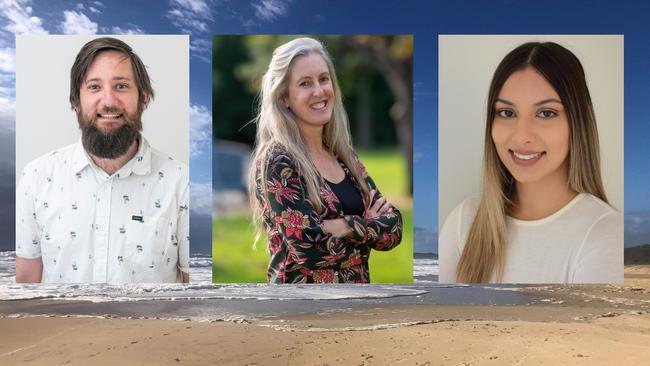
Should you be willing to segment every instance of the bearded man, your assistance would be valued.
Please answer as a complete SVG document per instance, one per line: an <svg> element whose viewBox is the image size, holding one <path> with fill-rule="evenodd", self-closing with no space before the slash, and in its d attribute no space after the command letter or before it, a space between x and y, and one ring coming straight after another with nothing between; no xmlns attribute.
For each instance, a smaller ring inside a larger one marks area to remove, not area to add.
<svg viewBox="0 0 650 366"><path fill-rule="evenodd" d="M155 95L145 66L129 45L115 38L104 37L92 40L83 46L77 55L70 74L70 103L76 113L81 134L81 142L51 152L32 161L24 169L16 190L16 282L79 283L189 282L189 218L188 205L189 193L188 170L186 165L152 148L142 134L141 116Z"/></svg>

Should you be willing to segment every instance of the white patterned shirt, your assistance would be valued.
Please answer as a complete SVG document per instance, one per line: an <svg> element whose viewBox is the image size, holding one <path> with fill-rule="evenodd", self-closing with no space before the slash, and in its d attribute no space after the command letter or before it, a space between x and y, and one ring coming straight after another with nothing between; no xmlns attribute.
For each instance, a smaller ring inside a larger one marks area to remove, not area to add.
<svg viewBox="0 0 650 366"><path fill-rule="evenodd" d="M141 136L138 150L135 156L111 176L95 165L80 142L49 153L30 162L25 168L16 190L16 256L30 259L41 258L43 263L43 283L111 283L180 282L182 278L180 271L189 273L189 178L187 166L150 147L149 143Z"/></svg>

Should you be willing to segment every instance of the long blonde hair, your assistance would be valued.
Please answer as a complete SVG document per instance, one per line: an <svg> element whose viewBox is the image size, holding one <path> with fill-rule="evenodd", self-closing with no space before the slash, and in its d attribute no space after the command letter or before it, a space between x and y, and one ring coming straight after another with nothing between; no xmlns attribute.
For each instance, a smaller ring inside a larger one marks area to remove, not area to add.
<svg viewBox="0 0 650 366"><path fill-rule="evenodd" d="M341 92L331 58L319 41L311 38L298 38L277 47L274 51L267 70L263 77L259 98L258 113L255 119L257 126L255 147L248 182L250 204L253 209L253 222L257 230L255 242L259 239L261 225L263 218L263 207L256 197L258 188L265 197L268 193L264 174L269 153L273 148L281 147L292 157L296 164L305 185L307 195L317 211L322 212L325 207L320 196L320 187L323 183L323 179L312 162L306 145L301 135L296 117L283 101L288 94L288 85L294 60L298 57L314 54L321 55L328 67L334 93L334 102L331 120L323 127L323 142L328 151L344 163L358 183L365 201L369 200L369 188L358 167L351 143L348 118L343 105ZM261 187L257 187L257 175L262 174Z"/></svg>
<svg viewBox="0 0 650 366"><path fill-rule="evenodd" d="M488 282L494 273L498 282L502 278L507 247L506 220L507 212L512 208L515 189L515 180L499 158L491 136L492 124L495 117L495 103L503 85L514 72L530 67L540 73L551 85L559 95L569 120L569 150L568 185L571 190L591 194L607 202L601 178L598 134L594 112L582 65L576 56L564 47L552 42L540 43L532 42L521 45L506 55L496 69L489 89L484 144L483 174L479 206L457 267L457 281L468 283Z"/></svg>

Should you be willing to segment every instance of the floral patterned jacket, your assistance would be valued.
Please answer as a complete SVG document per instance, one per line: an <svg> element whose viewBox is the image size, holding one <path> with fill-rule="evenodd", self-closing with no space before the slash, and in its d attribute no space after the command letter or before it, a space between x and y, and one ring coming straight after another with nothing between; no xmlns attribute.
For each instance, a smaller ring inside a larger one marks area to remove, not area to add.
<svg viewBox="0 0 650 366"><path fill-rule="evenodd" d="M295 161L282 147L276 146L269 152L264 166L257 162L257 198L263 208L263 219L268 238L268 246L270 258L267 276L270 283L331 283L335 282L366 283L370 281L368 262L371 249L386 251L392 249L400 243L402 234L402 220L400 212L394 207L387 213L376 218L370 219L355 215L343 215L341 203L326 182L320 187L321 197L326 207L322 213L317 212L307 194L306 187ZM344 237L336 237L324 232L320 225L323 220L344 218L352 230L352 235ZM357 158L360 171L371 189L377 188L361 163ZM342 166L358 190L358 184L347 168ZM268 194L263 193L262 179L266 181ZM373 200L378 200L381 196L378 191Z"/></svg>

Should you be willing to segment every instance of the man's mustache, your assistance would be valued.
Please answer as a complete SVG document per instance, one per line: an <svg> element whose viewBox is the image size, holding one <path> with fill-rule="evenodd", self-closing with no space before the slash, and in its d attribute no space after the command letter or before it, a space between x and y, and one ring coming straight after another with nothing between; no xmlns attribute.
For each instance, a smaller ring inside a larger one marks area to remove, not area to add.
<svg viewBox="0 0 650 366"><path fill-rule="evenodd" d="M102 108L96 112L96 115L103 114L120 114L124 116L127 116L126 112L122 108L118 107L104 107Z"/></svg>
<svg viewBox="0 0 650 366"><path fill-rule="evenodd" d="M92 125L97 125L97 119L102 115L110 114L111 115L120 115L123 120L127 123L131 124L134 122L131 118L135 116L130 116L126 113L124 109L117 107L106 107L89 116L88 121Z"/></svg>

